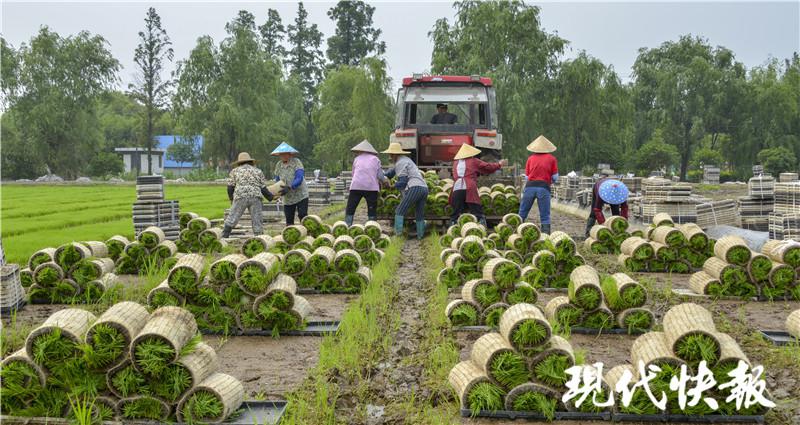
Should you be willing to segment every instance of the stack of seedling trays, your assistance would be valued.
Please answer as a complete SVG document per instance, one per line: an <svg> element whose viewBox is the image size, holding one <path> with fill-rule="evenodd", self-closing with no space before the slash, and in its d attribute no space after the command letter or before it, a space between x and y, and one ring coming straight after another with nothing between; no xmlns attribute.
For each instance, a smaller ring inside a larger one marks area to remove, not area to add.
<svg viewBox="0 0 800 425"><path fill-rule="evenodd" d="M562 332L583 333L626 333L630 334L641 333L652 328L654 324L654 317L651 311L643 307L647 299L647 294L645 288L625 273L618 273L601 278L595 269L587 265L576 268L571 274L568 296L558 296L548 302L544 310L550 323Z"/></svg>
<svg viewBox="0 0 800 425"><path fill-rule="evenodd" d="M554 185L555 189L555 194L557 199L565 201L573 201L575 198L578 191L579 191L580 179L579 177L572 177L566 176L559 179L557 183Z"/></svg>
<svg viewBox="0 0 800 425"><path fill-rule="evenodd" d="M718 240L714 248L715 255L704 262L703 270L691 275L690 286L695 293L715 297L733 297L749 299L756 297L766 300L787 299L800 300L800 288L796 270L800 263L800 244L787 241L770 241L764 244L760 253L752 252L743 239L737 236L729 235Z"/></svg>
<svg viewBox="0 0 800 425"><path fill-rule="evenodd" d="M179 256L177 243L166 239L164 232L159 228L154 226L143 230L133 242L121 236L114 236L106 242L110 258L115 258L115 270L117 274L135 274L146 273L164 266L171 267Z"/></svg>
<svg viewBox="0 0 800 425"><path fill-rule="evenodd" d="M137 201L133 204L132 213L135 235L151 226L156 226L162 229L169 240L177 239L180 228L178 223L179 217L179 202L175 200L164 200L163 176L138 176L136 185Z"/></svg>
<svg viewBox="0 0 800 425"><path fill-rule="evenodd" d="M774 178L768 175L764 176L757 176L749 179L748 186L748 196L738 198L738 211L741 222L741 227L745 229L757 231L768 231L769 227L769 214L773 212L774 208Z"/></svg>
<svg viewBox="0 0 800 425"><path fill-rule="evenodd" d="M642 198L641 205L643 221L646 223L651 222L653 217L657 214L662 212L671 215L677 223L695 222L697 219L697 214L695 206L691 199L691 185L683 183L674 183L666 179L660 178L649 178L643 180Z"/></svg>
<svg viewBox="0 0 800 425"><path fill-rule="evenodd" d="M769 215L769 239L779 239L800 241L800 213L796 214L779 214L773 213Z"/></svg>
<svg viewBox="0 0 800 425"><path fill-rule="evenodd" d="M576 419L609 419L609 414L586 403L577 409L571 402L565 406L561 400L568 377L565 371L576 364L576 356L569 341L552 333L552 329L539 308L531 304L524 303L511 306L500 318L499 331L487 333L474 342L469 359L456 364L450 372L448 380L457 394L462 416L551 420L571 415ZM598 396L598 401L609 394L607 387Z"/></svg>
<svg viewBox="0 0 800 425"><path fill-rule="evenodd" d="M720 389L721 385L731 380L728 373L737 367L740 360L750 366L749 360L735 340L727 334L717 331L711 313L699 305L687 303L672 307L665 315L663 321L664 332L649 332L638 337L631 348L631 364L623 364L610 369L605 375L605 380L610 388L615 388L623 375L630 374L632 383L640 380L639 371L655 367L661 370L649 382L650 391L659 398L666 395L666 409L662 410L655 406L641 387L635 390L631 401L627 407L620 403L621 393L615 393L616 407L615 420L623 421L698 422L739 422L750 416L749 421L763 423L764 408L757 404L748 408L737 409L734 401L724 401L730 394L730 388ZM678 393L670 388L670 380L680 375L681 366L685 365L695 373L701 361L705 361L714 376L716 383L713 389L704 392L704 397L710 397L718 401L719 409L712 409L702 401L693 407L687 405L685 409L679 408Z"/></svg>
<svg viewBox="0 0 800 425"><path fill-rule="evenodd" d="M779 176L778 181L781 182L791 182L798 181L798 173L788 172L784 173L780 173Z"/></svg>
<svg viewBox="0 0 800 425"><path fill-rule="evenodd" d="M638 230L628 233L629 225L628 220L621 216L611 216L602 224L597 224L590 229L590 236L584 240L584 248L589 252L597 254L619 254L621 245L623 241L632 236L644 236L643 230Z"/></svg>
<svg viewBox="0 0 800 425"><path fill-rule="evenodd" d="M800 181L794 181L792 182L776 183L774 188L775 194L775 203L774 212L780 214L800 214Z"/></svg>
<svg viewBox="0 0 800 425"><path fill-rule="evenodd" d="M179 252L184 253L217 253L221 252L227 248L228 244L222 237L222 229L217 227L212 227L211 221L207 218L198 216L190 219L180 233L179 239L176 243Z"/></svg>
<svg viewBox="0 0 800 425"><path fill-rule="evenodd" d="M642 191L642 177L622 177L620 180L629 190L630 193L638 193Z"/></svg>
<svg viewBox="0 0 800 425"><path fill-rule="evenodd" d="M705 229L714 226L724 225L739 226L738 206L737 201L730 199L715 201L703 202L696 205L696 224Z"/></svg>
<svg viewBox="0 0 800 425"><path fill-rule="evenodd" d="M345 191L347 188L344 181L341 177L335 179L333 191L331 198L331 203L343 202L345 199Z"/></svg>
<svg viewBox="0 0 800 425"><path fill-rule="evenodd" d="M691 223L676 225L668 214L661 213L654 216L652 225L647 229L645 237L633 236L623 241L620 247L621 253L618 257L618 263L633 272L656 272L689 273L694 269L698 269L702 267L707 258L713 255L715 241L707 236L698 225Z"/></svg>
<svg viewBox="0 0 800 425"><path fill-rule="evenodd" d="M703 174L703 183L706 184L715 184L713 185L719 184L720 180L720 168L716 166L710 165L705 165L703 168L704 173Z"/></svg>
<svg viewBox="0 0 800 425"><path fill-rule="evenodd" d="M63 245L58 248L46 248L38 251L29 258L27 270L32 270L28 278L27 272L23 281L27 288L29 301L36 304L53 304L96 303L106 292L119 283L117 277L114 273L115 263L108 255L108 247L104 242L95 241L87 242L74 242Z"/></svg>
<svg viewBox="0 0 800 425"><path fill-rule="evenodd" d="M205 333L236 334L266 330L276 336L287 331L302 329L306 325L305 320L312 308L306 299L296 294L296 283L293 278L280 272L280 257L270 253L261 253L249 259L240 254L232 254L221 258L207 267L203 257L197 254L189 254L182 256L170 271L166 280L148 293L148 304L155 308L166 306L181 306L192 312L201 331Z"/></svg>
<svg viewBox="0 0 800 425"><path fill-rule="evenodd" d="M309 195L309 205L314 206L326 206L331 204L331 195L330 186L326 177L320 177L318 182L314 181L313 179L307 182L307 186Z"/></svg>
<svg viewBox="0 0 800 425"><path fill-rule="evenodd" d="M237 412L243 401L244 387L237 379L219 372L215 350L201 341L194 318L189 311L176 307L160 308L150 314L144 306L131 302L122 302L112 306L98 318L88 311L73 308L57 311L27 336L24 347L3 360L2 407L4 415L32 417L67 418L83 423L117 420L129 421L148 420L160 422L219 423Z"/></svg>
<svg viewBox="0 0 800 425"><path fill-rule="evenodd" d="M20 279L20 267L16 264L7 264L0 267L0 313L7 315L13 314L17 310L22 308L25 304L26 295Z"/></svg>

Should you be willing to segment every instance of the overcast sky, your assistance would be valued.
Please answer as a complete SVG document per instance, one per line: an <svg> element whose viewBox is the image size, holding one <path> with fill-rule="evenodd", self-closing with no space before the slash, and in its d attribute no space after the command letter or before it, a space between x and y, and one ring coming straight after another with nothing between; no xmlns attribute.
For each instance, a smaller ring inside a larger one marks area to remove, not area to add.
<svg viewBox="0 0 800 425"><path fill-rule="evenodd" d="M583 50L609 64L626 80L640 47L653 47L688 33L708 38L711 44L726 46L749 68L763 64L770 58L784 59L800 49L800 0L779 2L645 2L633 3L611 2L536 2L541 8L541 17L544 28L570 41L567 58ZM28 41L44 24L63 36L85 30L102 35L109 41L112 52L123 66L120 76L124 88L132 80L134 51L147 7L155 6L174 45L176 60L186 58L199 36L209 34L217 43L225 37L224 25L242 8L254 13L259 25L265 21L268 8L278 9L286 26L295 18L297 2L247 2L243 3L195 2L73 2L40 3L3 0L2 5L2 34L14 47ZM429 69L432 46L427 34L437 18L453 16L452 2L372 2L375 7L375 25L383 31L382 39L387 43L386 57L395 83L402 77ZM335 27L326 14L334 2L305 2L310 21L318 24L325 37L332 35Z"/></svg>

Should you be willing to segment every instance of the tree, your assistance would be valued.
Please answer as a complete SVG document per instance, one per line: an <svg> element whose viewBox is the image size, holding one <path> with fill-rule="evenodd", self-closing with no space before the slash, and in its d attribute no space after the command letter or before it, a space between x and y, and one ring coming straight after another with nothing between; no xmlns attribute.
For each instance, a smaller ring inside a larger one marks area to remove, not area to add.
<svg viewBox="0 0 800 425"><path fill-rule="evenodd" d="M321 49L322 34L316 24L309 24L307 19L308 14L301 1L299 2L297 15L293 25L288 25L288 39L290 47L288 54L288 61L291 71L290 75L298 80L306 101L306 111L310 112L316 100L316 89L322 79L324 61Z"/></svg>
<svg viewBox="0 0 800 425"><path fill-rule="evenodd" d="M785 147L777 147L765 149L759 152L757 158L760 164L764 166L764 171L775 176L783 172L788 172L796 170L797 160L793 151Z"/></svg>
<svg viewBox="0 0 800 425"><path fill-rule="evenodd" d="M167 158L178 163L181 168L183 163L193 164L197 159L196 145L194 139L190 138L181 138L174 141L167 149L166 154Z"/></svg>
<svg viewBox="0 0 800 425"><path fill-rule="evenodd" d="M101 148L103 137L97 117L97 100L115 83L119 64L107 48L107 40L84 31L65 38L43 26L30 42L13 51L16 73L9 75L3 73L2 77L5 100L8 108L3 115L3 147L2 164L4 177L15 178L43 172L46 165L55 173L67 178L77 177L86 166L89 160ZM3 48L4 59L12 54L11 46Z"/></svg>
<svg viewBox="0 0 800 425"><path fill-rule="evenodd" d="M159 110L165 106L169 95L168 90L172 81L162 81L161 74L163 70L165 60L172 61L174 55L170 40L166 32L162 27L160 17L154 8L150 6L145 19L145 31L139 31L140 42L135 50L134 59L138 71L136 83L129 86L133 95L144 107L144 143L150 159L152 155L152 150L155 146L154 131L154 122L159 114ZM152 174L152 161L148 160L148 174Z"/></svg>
<svg viewBox="0 0 800 425"><path fill-rule="evenodd" d="M124 171L124 164L122 158L118 154L110 152L97 152L92 158L89 163L88 170L89 175L93 177L103 177L111 175L118 175Z"/></svg>
<svg viewBox="0 0 800 425"><path fill-rule="evenodd" d="M278 60L282 60L286 54L286 51L282 44L286 34L286 30L283 24L280 16L277 10L269 8L268 12L268 16L267 20L259 29L262 39L264 50L268 56L272 57Z"/></svg>
<svg viewBox="0 0 800 425"><path fill-rule="evenodd" d="M638 174L645 175L650 171L664 169L668 172L679 162L680 155L677 148L673 145L664 142L661 132L657 130L652 139L639 148L634 157L635 165Z"/></svg>
<svg viewBox="0 0 800 425"><path fill-rule="evenodd" d="M373 15L375 8L359 0L340 0L335 7L330 8L327 13L328 17L336 23L336 30L334 35L328 38L328 45L327 54L332 66L347 65L359 65L364 58L373 53L377 56L384 54L387 46L384 41L378 41L382 31L373 27Z"/></svg>

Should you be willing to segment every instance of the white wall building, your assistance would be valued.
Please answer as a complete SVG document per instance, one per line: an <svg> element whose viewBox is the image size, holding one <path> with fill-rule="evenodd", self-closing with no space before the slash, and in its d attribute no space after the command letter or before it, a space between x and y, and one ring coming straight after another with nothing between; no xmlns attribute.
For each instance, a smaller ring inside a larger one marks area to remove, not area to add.
<svg viewBox="0 0 800 425"><path fill-rule="evenodd" d="M140 174L146 174L148 171L148 160L147 149L138 147L136 148L116 148L115 152L122 155L123 159L125 172L134 172L138 169ZM163 174L164 168L164 159L165 149L156 148L151 150L152 154L149 159L153 162L152 170L152 174Z"/></svg>

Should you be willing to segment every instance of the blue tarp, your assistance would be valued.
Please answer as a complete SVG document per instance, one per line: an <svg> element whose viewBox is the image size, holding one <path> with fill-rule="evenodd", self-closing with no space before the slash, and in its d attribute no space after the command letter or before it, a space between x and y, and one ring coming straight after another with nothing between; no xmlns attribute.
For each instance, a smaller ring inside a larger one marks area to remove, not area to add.
<svg viewBox="0 0 800 425"><path fill-rule="evenodd" d="M180 142L183 137L176 135L158 135L154 136L157 141L157 147L165 150L166 151L168 147L177 141ZM174 161L168 159L165 152L163 160L164 168L179 168L177 167L189 168L193 166L193 164L185 163L180 164ZM199 154L203 144L203 136L194 136L196 150ZM199 161L194 165L199 167Z"/></svg>

